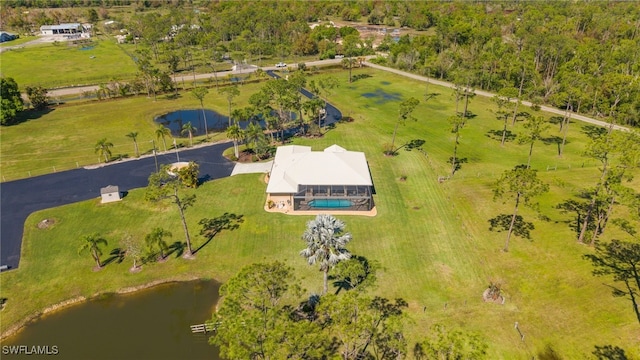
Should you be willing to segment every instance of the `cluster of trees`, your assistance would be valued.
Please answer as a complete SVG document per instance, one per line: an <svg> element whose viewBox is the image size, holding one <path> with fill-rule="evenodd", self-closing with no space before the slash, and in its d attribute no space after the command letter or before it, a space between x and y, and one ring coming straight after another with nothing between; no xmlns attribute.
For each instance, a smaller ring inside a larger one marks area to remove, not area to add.
<svg viewBox="0 0 640 360"><path fill-rule="evenodd" d="M390 56L380 61L399 68L494 92L506 89L515 93L511 98L526 98L536 103L547 103L573 111L608 117L617 123L638 126L640 102L640 82L636 79L640 69L640 10L635 6L625 3L594 3L590 4L556 3L535 4L521 3L459 3L453 4L428 2L419 4L434 22L435 35L402 36L396 43L389 36L377 50L389 51Z"/></svg>
<svg viewBox="0 0 640 360"><path fill-rule="evenodd" d="M0 80L0 125L4 126L17 124L18 120L18 116L20 112L26 110L24 104L17 82L12 78L6 78L2 77ZM26 93L33 110L42 110L48 106L47 90L40 86L35 87L26 87Z"/></svg>
<svg viewBox="0 0 640 360"><path fill-rule="evenodd" d="M607 129L595 129L590 134L591 140L586 149L585 155L600 162L598 181L590 187L582 189L580 193L558 205L557 209L576 215L571 225L575 230L577 241L594 247L594 253L584 256L594 264L593 274L597 276L612 275L614 281L622 283L623 287L611 286L613 296L624 296L631 300L636 317L640 323L640 239L637 235L637 225L640 220L640 195L631 183L640 164L640 134L636 132L613 131L612 126ZM601 242L600 238L610 224L615 224L623 233L628 235L627 239L614 238L608 242Z"/></svg>
<svg viewBox="0 0 640 360"><path fill-rule="evenodd" d="M317 359L339 357L343 359L405 359L410 352L408 342L403 333L403 328L406 318L404 311L408 305L403 299L392 300L368 294L368 290L375 285L375 265L360 257L351 255L346 248L352 234L343 232L346 224L330 215L319 215L313 220L309 221L302 237L307 247L300 252L310 265L317 265L325 278L323 295L314 295L304 298L302 288L291 267L280 262L252 264L244 268L221 287L222 303L211 321L216 330L209 341L220 348L221 356L231 359ZM437 324L427 338L415 344L412 351L416 359L439 358L483 358L487 349L486 343L476 335L457 331L448 331ZM330 270L338 288L334 294L327 294Z"/></svg>
<svg viewBox="0 0 640 360"><path fill-rule="evenodd" d="M239 144L245 142L248 149L260 158L268 156L273 149L270 144L278 140L284 142L286 129L298 128L303 134L320 135L326 100L321 99L318 94L330 95L339 82L333 77L324 78L318 81L307 81L307 73L303 70L298 70L288 74L288 79L278 78L268 80L260 90L249 97L249 105L243 108L233 109L233 99L241 93L237 86L220 87L218 91L227 98L229 106L229 125L227 129L227 136L234 141L234 157L239 158ZM301 90L308 86L313 94L310 100L302 94ZM264 122L269 138L259 123L260 120ZM240 121L248 122L247 126L243 129L239 126ZM258 69L257 73L263 72Z"/></svg>

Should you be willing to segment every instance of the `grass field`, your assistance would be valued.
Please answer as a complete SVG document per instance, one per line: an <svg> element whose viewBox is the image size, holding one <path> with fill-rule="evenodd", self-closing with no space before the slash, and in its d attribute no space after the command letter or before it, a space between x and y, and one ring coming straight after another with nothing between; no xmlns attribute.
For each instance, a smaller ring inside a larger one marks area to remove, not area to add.
<svg viewBox="0 0 640 360"><path fill-rule="evenodd" d="M91 46L84 48L80 46L72 46L64 42L55 44L51 43L6 51L0 54L2 76L13 77L23 91L26 86L41 86L48 88L104 83L112 79L129 79L135 76L136 66L132 58L119 48L114 39L102 40L94 40Z"/></svg>
<svg viewBox="0 0 640 360"><path fill-rule="evenodd" d="M571 219L554 208L556 204L597 180L598 169L580 156L587 138L580 123L572 123L565 156L558 159L555 145L535 144L532 165L551 186L551 192L540 198L540 212L551 220L542 222L531 209L522 209L522 215L536 226L531 240L513 239L509 253L502 252L504 233L489 233L487 219L511 209L511 205L492 201L492 186L501 172L527 160L528 146L510 142L502 149L499 142L486 136L489 131L501 128L489 99L474 97L469 108L476 115L462 131L458 155L469 160L452 179L439 184L438 176L447 174L454 141L445 118L453 113L451 90L431 87L442 94L418 107L414 114L420 120L399 127L397 144L418 138L425 140L426 153L401 151L395 158L382 155L383 144L390 142L399 100L412 96L423 99L424 85L389 73L361 69L353 73L369 75L347 85L345 73L339 73L341 86L330 100L355 122L339 124L320 139L297 139L293 142L320 150L335 143L347 149L366 152L376 190L375 200L379 214L375 217L341 216L354 238L349 245L351 252L382 263L376 293L389 298L402 297L409 302L407 333L411 342L425 337L431 325L438 322L450 328L478 332L490 345L488 359L531 359L552 348L565 359L588 359L595 345L622 346L630 356L640 356L640 334L629 300L611 297L608 279L592 277L590 264L580 257L592 249L577 245L567 222ZM286 261L304 281L308 292L319 292L323 277L297 254L305 246L300 238L309 217L264 213L265 185L261 175L250 174L208 182L194 192L199 196L195 207L186 212L193 233L197 233L197 220L229 212L244 216L239 230L221 233L198 253L195 261L173 258L163 264L146 265L139 274L129 274L130 261L109 264L102 272L91 272L93 263L88 255L78 256L79 236L97 230L110 241L106 253L117 247L126 235L140 240L155 225L171 229L175 241L182 239L179 219L173 207L149 204L143 200L144 190L133 190L122 202L102 205L95 199L31 214L26 223L20 269L1 274L2 296L9 298L1 326L3 331L29 314L68 298L143 284L160 278L197 276L225 281L247 263L277 259ZM95 122L89 136L79 131L76 138L58 141L87 144L89 155L100 132L124 138L134 122L124 115L138 110L141 135L153 131L148 117L156 110L192 105L186 96L178 102L132 99L59 108L39 119L8 128L16 134L2 134L3 173L5 150L19 156L20 152L4 142L17 146L21 134L40 134L52 128L41 124L56 116L73 132L80 120L65 119L56 112L86 113L85 125L91 113L108 114L109 120ZM482 303L481 294L491 280L502 283L507 302L503 305ZM224 109L226 102L210 93L206 107ZM35 225L44 219L55 219L53 228L40 230ZM524 343L513 326L516 320L526 337ZM545 135L558 135L555 125ZM242 95L248 96L250 88L242 87ZM41 151L43 143L27 151ZM522 125L510 129L519 134ZM605 239L615 234L610 227ZM119 118L127 125L117 128ZM196 237L196 246L205 240Z"/></svg>

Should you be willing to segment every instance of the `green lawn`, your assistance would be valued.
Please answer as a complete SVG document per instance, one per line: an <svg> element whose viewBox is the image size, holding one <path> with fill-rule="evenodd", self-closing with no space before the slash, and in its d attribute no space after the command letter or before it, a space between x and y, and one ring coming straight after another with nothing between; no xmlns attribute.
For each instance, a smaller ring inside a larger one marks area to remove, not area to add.
<svg viewBox="0 0 640 360"><path fill-rule="evenodd" d="M132 58L119 48L114 39L104 40L94 39L92 46L84 49L80 46L72 46L64 42L53 44L34 45L19 49L13 49L0 54L1 71L3 76L14 78L23 92L26 86L41 86L48 88L106 83L112 79L127 79L135 77L136 66Z"/></svg>
<svg viewBox="0 0 640 360"><path fill-rule="evenodd" d="M489 233L487 220L501 212L510 212L512 205L493 202L491 187L502 171L526 161L528 146L510 142L502 149L499 142L486 136L488 131L502 128L491 112L493 106L487 98L475 97L469 106L475 116L462 131L459 155L468 159L453 179L438 184L437 177L447 173L453 138L445 119L454 111L449 89L435 88L441 95L416 109L417 122L410 122L398 129L398 144L417 138L424 139L426 153L401 151L395 158L382 155L382 144L390 142L399 103L388 98L422 97L424 85L401 77L377 71L360 70L369 76L347 85L345 72L339 73L342 84L330 101L356 121L339 124L320 139L294 139L296 144L311 145L316 151L335 143L350 150L364 151L375 183L377 217L340 216L354 236L349 248L354 253L382 263L376 293L389 298L402 297L409 302L407 332L410 342L424 337L433 323L479 332L490 345L488 359L531 359L550 347L567 359L588 358L596 345L621 346L630 356L640 356L638 327L629 300L611 297L608 279L592 277L590 264L580 257L592 249L576 244L575 237L567 225L570 216L559 213L554 205L597 180L598 168L580 157L586 138L579 123L573 123L564 159L558 158L555 145L535 144L533 164L542 179L551 184L551 192L540 199L540 211L551 220L542 222L529 208L520 213L536 225L531 241L513 238L509 253L502 252L505 233ZM93 263L88 255L78 256L79 236L97 230L109 240L106 254L128 235L141 240L146 232L158 225L172 230L175 240L182 240L180 221L173 207L149 204L143 200L144 190L134 190L119 203L101 205L97 199L33 213L27 220L20 269L1 274L3 297L9 298L1 326L3 331L31 313L64 299L142 284L162 278L206 277L225 281L243 266L258 261L283 260L295 268L297 275L303 279L308 292L320 292L323 277L297 254L305 246L300 238L309 217L266 213L263 209L266 188L261 175L248 174L209 182L195 191L198 198L195 208L186 211L192 233L198 233L197 221L227 212L243 215L244 221L238 230L221 233L199 252L195 261L173 258L163 264L146 265L139 274L129 274L130 261L109 264L102 272L91 272ZM482 303L481 294L491 280L502 282L507 301L504 305ZM108 130L123 137L130 128L116 130L100 121L89 138L79 133L75 141L88 143L90 156L97 133ZM131 111L138 105L140 113L151 113L143 98L111 102L115 111ZM106 103L70 107L74 112L101 113ZM24 133L37 132L37 123L66 110L57 109L41 119L21 124L35 126ZM55 219L54 227L42 231L35 226L43 219ZM208 107L225 109L225 101L212 96ZM526 337L523 343L513 325L517 321ZM147 120L141 120L141 131L153 131ZM553 126L546 135L557 135L557 127ZM158 101L153 107L161 108L166 102ZM205 240L195 237L196 247ZM511 130L521 132L521 124Z"/></svg>

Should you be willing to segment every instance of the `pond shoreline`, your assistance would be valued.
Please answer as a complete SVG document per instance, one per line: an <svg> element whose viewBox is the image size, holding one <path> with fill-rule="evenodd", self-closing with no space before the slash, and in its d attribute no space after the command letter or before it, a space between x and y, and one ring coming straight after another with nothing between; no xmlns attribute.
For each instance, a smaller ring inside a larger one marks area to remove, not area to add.
<svg viewBox="0 0 640 360"><path fill-rule="evenodd" d="M195 276L190 276L186 277L170 278L165 279L155 280L144 284L122 288L115 291L98 292L88 297L82 296L75 297L56 303L45 308L41 311L36 312L28 316L0 334L0 341L4 340L18 333L30 323L39 319L45 315L51 313L58 311L76 304L91 300L98 297L109 294L114 294L121 295L128 294L147 289L160 285L172 283L193 281L205 279Z"/></svg>

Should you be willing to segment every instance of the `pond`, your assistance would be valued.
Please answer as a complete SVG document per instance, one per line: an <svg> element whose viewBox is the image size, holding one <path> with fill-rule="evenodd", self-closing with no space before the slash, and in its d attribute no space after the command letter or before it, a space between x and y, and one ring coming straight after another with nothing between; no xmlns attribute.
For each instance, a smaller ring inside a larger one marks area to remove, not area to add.
<svg viewBox="0 0 640 360"><path fill-rule="evenodd" d="M211 318L218 296L219 284L213 281L193 281L167 284L125 295L108 295L70 307L46 316L28 325L17 334L2 341L2 359L32 359L46 357L48 355L7 355L8 346L25 345L32 351L32 346L48 347L49 353L58 352L51 358L66 359L219 359L217 348L208 344L208 335L191 333L189 325L202 324L206 320Z"/></svg>
<svg viewBox="0 0 640 360"><path fill-rule="evenodd" d="M155 123L161 124L170 129L173 137L188 137L188 134L182 134L181 131L183 125L189 122L197 129L193 135L204 135L205 129L205 124L202 109L190 109L188 110L179 110L164 114L159 116L154 119ZM228 125L229 118L214 111L205 109L204 114L206 118L206 129L210 132L225 130ZM259 117L256 117L256 121L262 128L266 128L265 121ZM249 125L249 121L238 121L240 128L244 129ZM298 115L292 111L289 115L294 122ZM293 133L298 129L288 129L287 134Z"/></svg>
<svg viewBox="0 0 640 360"><path fill-rule="evenodd" d="M193 135L204 135L205 129L205 121L204 117L206 117L206 129L210 132L224 130L228 124L228 117L211 110L205 109L203 118L203 111L200 109L188 109L175 111L159 116L154 119L156 123L161 124L170 129L174 137L188 137L188 134L181 134L182 126L189 122L197 129Z"/></svg>

